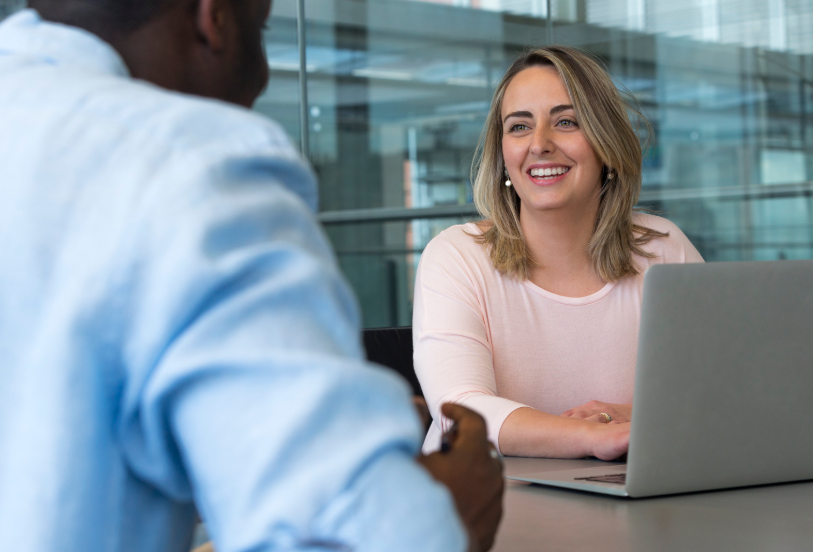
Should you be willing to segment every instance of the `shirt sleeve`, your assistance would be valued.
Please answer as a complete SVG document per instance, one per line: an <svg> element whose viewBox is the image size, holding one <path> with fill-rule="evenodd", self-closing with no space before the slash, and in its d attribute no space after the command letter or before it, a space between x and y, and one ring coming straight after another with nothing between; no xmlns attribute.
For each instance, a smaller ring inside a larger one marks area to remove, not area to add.
<svg viewBox="0 0 813 552"><path fill-rule="evenodd" d="M435 424L441 432L447 425L440 412L441 404L448 402L462 404L478 412L486 420L489 440L499 449L499 433L505 419L515 410L526 405L498 396L490 341L488 337L485 315L476 291L475 275L467 265L466 253L461 251L442 234L427 246L420 260L415 286L413 320L414 360L415 368ZM426 443L425 451L435 449L439 444Z"/></svg>
<svg viewBox="0 0 813 552"><path fill-rule="evenodd" d="M222 160L186 159L164 177L166 187L144 200L147 237L132 243L137 250L130 283L132 323L123 361L128 373L118 431L122 448L133 472L179 502L194 498L218 552L254 550L460 551L466 549L466 536L449 493L414 461L422 433L405 384L392 374L363 361L356 303L340 274L327 242L305 203L288 189L306 182L313 187L311 173L297 162L264 156Z"/></svg>

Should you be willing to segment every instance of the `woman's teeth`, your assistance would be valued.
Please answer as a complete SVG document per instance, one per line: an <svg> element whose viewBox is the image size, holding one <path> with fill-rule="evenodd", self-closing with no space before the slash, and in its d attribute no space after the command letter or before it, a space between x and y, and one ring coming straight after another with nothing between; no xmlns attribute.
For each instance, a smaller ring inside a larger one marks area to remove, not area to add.
<svg viewBox="0 0 813 552"><path fill-rule="evenodd" d="M555 167L553 168L535 168L530 170L530 175L533 177L540 177L544 179L551 179L565 173L569 171L569 167Z"/></svg>

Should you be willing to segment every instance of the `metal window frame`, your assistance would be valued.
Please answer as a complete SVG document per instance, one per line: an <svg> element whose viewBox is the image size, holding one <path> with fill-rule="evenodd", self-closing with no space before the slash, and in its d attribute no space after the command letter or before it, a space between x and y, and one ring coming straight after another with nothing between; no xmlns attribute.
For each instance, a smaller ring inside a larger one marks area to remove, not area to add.
<svg viewBox="0 0 813 552"><path fill-rule="evenodd" d="M302 156L306 159L310 159L309 142L309 126L307 68L306 35L305 0L297 0L297 42L299 57L299 65L300 123L300 147Z"/></svg>
<svg viewBox="0 0 813 552"><path fill-rule="evenodd" d="M801 183L766 185L734 186L711 188L698 188L654 190L645 190L640 194L639 202L644 204L662 201L710 200L749 201L754 200L813 196L813 180ZM474 204L439 206L427 208L384 208L362 209L323 212L318 214L319 221L325 225L403 221L421 219L479 216Z"/></svg>

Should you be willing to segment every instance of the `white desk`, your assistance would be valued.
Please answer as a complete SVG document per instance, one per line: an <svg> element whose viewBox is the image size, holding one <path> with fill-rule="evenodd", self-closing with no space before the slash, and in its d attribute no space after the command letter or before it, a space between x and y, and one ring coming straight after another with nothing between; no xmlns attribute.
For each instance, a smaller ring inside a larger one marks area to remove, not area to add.
<svg viewBox="0 0 813 552"><path fill-rule="evenodd" d="M737 551L813 551L813 482L796 483L644 499L629 499L551 488L508 480L506 486L504 515L493 552L555 551L598 551L602 552L629 551ZM561 469L562 461L505 458L506 475L518 475L541 471L540 462L549 470ZM598 461L585 460L585 465L595 465Z"/></svg>

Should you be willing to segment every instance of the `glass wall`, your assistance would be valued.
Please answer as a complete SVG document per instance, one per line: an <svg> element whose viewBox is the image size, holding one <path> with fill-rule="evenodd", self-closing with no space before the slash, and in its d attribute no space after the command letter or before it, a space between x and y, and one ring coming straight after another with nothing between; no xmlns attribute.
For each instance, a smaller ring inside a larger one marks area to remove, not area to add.
<svg viewBox="0 0 813 552"><path fill-rule="evenodd" d="M0 20L4 19L5 17L18 10L23 8L25 5L25 0L0 0Z"/></svg>
<svg viewBox="0 0 813 552"><path fill-rule="evenodd" d="M305 0L305 68L301 67L298 45L296 0L276 0L265 44L273 78L255 109L281 123L296 143L300 144L301 70L307 78L307 155L320 178L321 216L343 269L359 296L367 327L411 324L412 285L420 253L431 238L448 226L477 217L471 202L470 165L495 84L518 53L531 46L560 43L585 49L603 61L618 83L636 95L654 129L644 166L642 204L657 209L679 225L708 261L813 258L813 0L365 0ZM0 0L0 17L23 4L17 0Z"/></svg>
<svg viewBox="0 0 813 552"><path fill-rule="evenodd" d="M518 53L531 46L558 43L583 48L601 59L618 82L637 96L654 128L644 167L642 204L656 209L680 225L708 261L813 258L813 127L813 0L563 0L451 0L442 2L377 0L306 0L309 116L310 139L308 155L320 177L323 220L343 268L360 297L367 326L410 325L412 284L421 250L431 238L446 227L477 216L471 204L470 164L495 83Z"/></svg>

